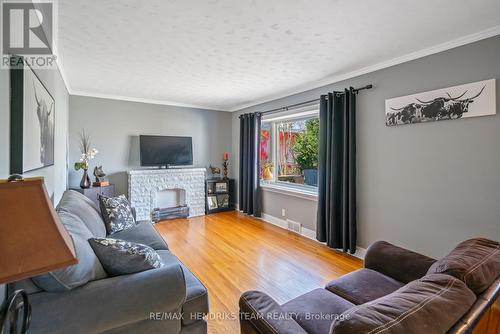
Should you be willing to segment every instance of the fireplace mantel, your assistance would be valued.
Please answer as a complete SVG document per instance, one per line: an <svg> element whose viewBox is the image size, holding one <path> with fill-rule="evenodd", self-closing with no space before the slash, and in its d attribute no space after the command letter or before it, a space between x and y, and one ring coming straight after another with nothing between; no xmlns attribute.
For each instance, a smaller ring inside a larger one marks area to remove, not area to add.
<svg viewBox="0 0 500 334"><path fill-rule="evenodd" d="M190 211L190 217L205 215L204 185L206 168L173 168L171 169L145 169L128 171L128 195L131 205L136 209L137 215L137 220L151 220L151 213L156 206L156 197L158 192L170 189L184 189L186 194L186 203L189 207Z"/></svg>

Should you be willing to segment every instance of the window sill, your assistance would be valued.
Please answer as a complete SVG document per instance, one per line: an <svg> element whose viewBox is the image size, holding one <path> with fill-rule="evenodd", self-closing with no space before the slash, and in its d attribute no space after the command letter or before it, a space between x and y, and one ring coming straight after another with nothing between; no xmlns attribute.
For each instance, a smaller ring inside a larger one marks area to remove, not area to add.
<svg viewBox="0 0 500 334"><path fill-rule="evenodd" d="M273 192L286 195L300 198L312 201L318 201L318 196L317 191L315 191L304 189L299 189L295 187L291 187L280 185L269 183L262 183L261 181L260 186L263 191Z"/></svg>

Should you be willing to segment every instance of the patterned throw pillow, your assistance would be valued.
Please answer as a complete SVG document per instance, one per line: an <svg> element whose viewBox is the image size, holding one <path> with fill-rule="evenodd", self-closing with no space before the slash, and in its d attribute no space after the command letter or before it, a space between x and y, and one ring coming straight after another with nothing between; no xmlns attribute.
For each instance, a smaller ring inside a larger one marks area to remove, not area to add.
<svg viewBox="0 0 500 334"><path fill-rule="evenodd" d="M107 233L112 234L120 231L125 230L135 225L136 223L133 215L131 206L127 199L124 195L121 195L117 197L110 197L100 196L99 200L101 211L106 227Z"/></svg>
<svg viewBox="0 0 500 334"><path fill-rule="evenodd" d="M129 274L162 267L163 263L159 255L150 247L142 244L130 242L122 240L109 238L90 238L88 241L101 263L107 274L115 276Z"/></svg>

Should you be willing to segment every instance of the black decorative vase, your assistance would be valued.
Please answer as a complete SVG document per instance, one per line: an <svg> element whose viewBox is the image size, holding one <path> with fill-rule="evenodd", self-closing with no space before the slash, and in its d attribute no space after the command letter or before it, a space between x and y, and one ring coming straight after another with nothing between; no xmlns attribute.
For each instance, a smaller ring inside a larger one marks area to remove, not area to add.
<svg viewBox="0 0 500 334"><path fill-rule="evenodd" d="M84 169L84 172L80 183L80 187L83 189L90 188L91 184L91 181L89 176L87 172L87 169Z"/></svg>

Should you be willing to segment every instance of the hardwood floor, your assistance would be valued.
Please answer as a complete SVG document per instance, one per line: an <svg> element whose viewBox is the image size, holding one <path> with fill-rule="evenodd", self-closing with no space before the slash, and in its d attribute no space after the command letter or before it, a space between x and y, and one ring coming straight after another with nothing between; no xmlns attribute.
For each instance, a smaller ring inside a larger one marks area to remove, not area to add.
<svg viewBox="0 0 500 334"><path fill-rule="evenodd" d="M155 225L157 229L166 240L171 250L208 288L211 314L208 321L209 333L239 333L238 310L238 300L241 293L247 290L260 290L266 292L281 304L315 288L322 287L330 280L361 267L363 262L356 258L331 249L319 243L288 231L235 212L226 212L194 218L164 221Z"/></svg>

